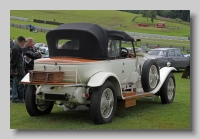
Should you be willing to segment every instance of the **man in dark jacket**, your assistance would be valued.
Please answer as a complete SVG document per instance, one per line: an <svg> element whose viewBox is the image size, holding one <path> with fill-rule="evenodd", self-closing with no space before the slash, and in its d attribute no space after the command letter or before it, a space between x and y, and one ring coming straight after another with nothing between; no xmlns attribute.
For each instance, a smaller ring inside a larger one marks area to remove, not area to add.
<svg viewBox="0 0 200 139"><path fill-rule="evenodd" d="M25 65L26 65L25 68L26 66L25 70L27 74L29 70L33 70L34 66L34 60L37 59L41 58L42 56L40 52L38 51L37 50L34 46L34 42L33 38L27 38L26 41L27 39L27 43L26 43L24 48L23 46L23 50ZM26 92L27 84L26 86L25 84L24 94L25 96Z"/></svg>
<svg viewBox="0 0 200 139"><path fill-rule="evenodd" d="M23 36L19 36L17 39L17 43L13 46L11 54L11 59L10 64L11 68L10 69L12 74L14 78L13 81L12 98L12 102L15 103L21 102L24 103L24 86L23 84L19 84L23 77L24 77L25 73L24 63L23 58L22 48L24 45L26 41L24 37Z"/></svg>
<svg viewBox="0 0 200 139"><path fill-rule="evenodd" d="M37 50L34 46L34 42L33 38L27 38L26 41L27 39L27 44L26 42L25 47L22 48L22 49L24 56L25 63L26 67L26 74L29 70L33 70L34 62L35 59L38 59L42 57L41 53L38 51Z"/></svg>

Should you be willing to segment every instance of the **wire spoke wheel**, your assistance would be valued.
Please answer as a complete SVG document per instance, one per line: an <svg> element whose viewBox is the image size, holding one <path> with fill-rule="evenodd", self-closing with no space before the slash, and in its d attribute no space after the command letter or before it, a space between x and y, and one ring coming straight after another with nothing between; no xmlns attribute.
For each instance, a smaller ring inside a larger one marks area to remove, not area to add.
<svg viewBox="0 0 200 139"><path fill-rule="evenodd" d="M168 104L173 102L175 95L175 91L176 87L175 80L173 73L171 72L166 79L159 92L160 92L161 102L164 104Z"/></svg>
<svg viewBox="0 0 200 139"><path fill-rule="evenodd" d="M114 98L112 90L108 88L106 88L103 92L101 99L100 107L102 116L105 118L108 118L112 112L113 108Z"/></svg>
<svg viewBox="0 0 200 139"><path fill-rule="evenodd" d="M155 65L153 65L150 67L149 76L149 84L151 88L155 88L158 82L158 76L159 78L158 71Z"/></svg>
<svg viewBox="0 0 200 139"><path fill-rule="evenodd" d="M90 109L91 117L94 123L97 124L104 124L112 122L112 120L115 114L117 105L117 97L115 88L112 82L108 80L106 81L105 81L103 85L99 87L93 88L93 90L91 94L90 103Z"/></svg>
<svg viewBox="0 0 200 139"><path fill-rule="evenodd" d="M175 85L174 87L174 82L172 78L170 78L168 84L167 89L167 93L169 101L171 99L172 99L174 91Z"/></svg>
<svg viewBox="0 0 200 139"><path fill-rule="evenodd" d="M159 82L160 78L160 70L158 66L158 65L155 60L151 59L147 59L144 63L142 69L141 81L143 90L145 91L143 92L149 92L155 89L157 86Z"/></svg>

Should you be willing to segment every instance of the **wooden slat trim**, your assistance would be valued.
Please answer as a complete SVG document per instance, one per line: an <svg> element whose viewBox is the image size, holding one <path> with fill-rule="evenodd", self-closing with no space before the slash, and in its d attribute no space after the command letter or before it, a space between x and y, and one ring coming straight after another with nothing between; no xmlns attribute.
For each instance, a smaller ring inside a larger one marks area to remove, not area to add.
<svg viewBox="0 0 200 139"><path fill-rule="evenodd" d="M64 82L60 83L46 83L46 84L43 82L20 82L20 84L27 84L38 85L42 84L49 85L76 85L75 83L71 83L67 82L69 83Z"/></svg>
<svg viewBox="0 0 200 139"><path fill-rule="evenodd" d="M141 94L137 94L133 96L129 97L125 97L124 100L127 100L137 98L145 97L149 96L153 96L155 94L149 93L139 93Z"/></svg>

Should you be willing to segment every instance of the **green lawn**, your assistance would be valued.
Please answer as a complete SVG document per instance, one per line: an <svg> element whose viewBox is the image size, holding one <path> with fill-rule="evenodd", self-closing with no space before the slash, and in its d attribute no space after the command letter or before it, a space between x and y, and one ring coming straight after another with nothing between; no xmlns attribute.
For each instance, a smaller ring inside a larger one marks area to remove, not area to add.
<svg viewBox="0 0 200 139"><path fill-rule="evenodd" d="M138 99L137 101L137 105L133 107L127 108L117 108L115 116L112 123L103 125L94 125L91 120L89 110L83 111L63 111L63 109L55 105L50 115L43 116L39 117L30 117L26 111L25 104L16 104L10 103L10 128L13 129L38 129L36 130L43 129L76 129L95 130L99 129L104 130L108 129L115 130L126 130L130 129L135 130L147 130L145 129L154 130L160 129L165 130L171 129L172 130L188 130L191 128L190 121L190 79L185 79L181 78L183 72L176 72L175 75L177 88L176 86L176 93L175 98L173 103L165 105L161 104L159 99L154 100L154 101L148 98Z"/></svg>
<svg viewBox="0 0 200 139"><path fill-rule="evenodd" d="M169 40L155 39L147 39L143 38L142 37L141 42L152 44L157 44L166 46L170 47L168 46L184 47L189 48L190 46L190 41L182 41L176 40L178 41L173 40Z"/></svg>
<svg viewBox="0 0 200 139"><path fill-rule="evenodd" d="M12 23L25 25L30 24L34 26L44 27L45 28L55 28L58 26L54 25L44 24L40 23L36 23L32 21L26 22L28 21L23 21L11 19L10 22Z"/></svg>
<svg viewBox="0 0 200 139"><path fill-rule="evenodd" d="M183 44L190 45L190 41L186 40L188 41L182 40L172 40L160 39L146 38L141 38L142 41L154 41L152 40L160 42L169 43L173 44L174 43Z"/></svg>
<svg viewBox="0 0 200 139"><path fill-rule="evenodd" d="M19 35L23 35L25 37L33 37L35 41L35 42L39 42L46 43L46 33L40 33L42 32L35 33L28 31L30 30L22 29L18 29L14 27L10 27L10 36L15 38L16 39ZM189 41L182 41L176 40L178 41L172 40L167 40L157 39L153 39L147 38L149 39L144 38L140 40L142 40L142 42L152 44L156 44L165 45L169 47L170 45L174 46L187 47L187 48L190 47ZM123 46L132 46L129 44L123 44Z"/></svg>
<svg viewBox="0 0 200 139"><path fill-rule="evenodd" d="M38 42L45 43L46 43L46 33L40 33L42 32L35 33L28 31L30 30L22 29L18 29L14 27L10 27L10 36L15 39L20 35L21 35L27 38L27 37L31 37L34 38L36 44Z"/></svg>
<svg viewBox="0 0 200 139"><path fill-rule="evenodd" d="M89 22L98 24L107 27L112 27L113 24L117 26L113 26L115 30L116 29L126 31L145 33L156 34L174 36L183 36L187 37L190 36L190 27L191 26L178 23L174 23L167 21L163 21L165 22L167 27L179 27L179 29L177 30L171 30L166 28L146 27L141 27L137 26L138 22L151 24L150 20L147 22L146 18L142 17L138 14L134 14L120 11L106 10L11 10L10 13L11 16L16 16L28 18L30 19L30 22L20 21L14 20L10 20L11 23L29 24L29 23L34 25L37 26L52 27L56 27L57 26L37 23L34 23L33 20L34 18L44 20L48 20L53 21L55 18L57 22L67 23L76 22ZM163 20L159 20L155 19L154 24ZM134 22L132 22L132 19L137 16L139 16L140 17L136 18ZM118 25L122 24L122 26L121 27Z"/></svg>

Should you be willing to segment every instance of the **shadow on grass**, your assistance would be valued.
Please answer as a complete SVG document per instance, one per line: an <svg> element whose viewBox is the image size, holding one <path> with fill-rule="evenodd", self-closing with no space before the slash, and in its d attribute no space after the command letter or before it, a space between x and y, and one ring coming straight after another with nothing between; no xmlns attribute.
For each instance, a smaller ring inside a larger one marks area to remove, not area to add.
<svg viewBox="0 0 200 139"><path fill-rule="evenodd" d="M48 124L49 122L49 121L57 123L62 122L74 121L78 121L78 123L86 123L90 125L93 125L93 122L91 121L90 110L83 110L77 111L73 110L67 111L61 111L57 109L53 111L52 110L51 114L38 117L34 117L37 119L44 119ZM141 114L142 113L146 113L146 111L156 109L160 109L158 108L162 106L161 101L157 100L154 101L149 98L141 98L143 99L138 99L137 102L136 106L131 107L127 108L119 108L118 106L114 117L123 118L129 117L134 115L136 116ZM53 107L57 107L56 105Z"/></svg>
<svg viewBox="0 0 200 139"><path fill-rule="evenodd" d="M139 115L143 113L145 113L150 110L156 109L162 106L164 104L161 104L160 100L157 99L153 101L151 98L152 97L149 97L145 98L141 98L136 100L136 106L125 108L117 108L117 110L115 116L121 118L125 118L131 116Z"/></svg>

